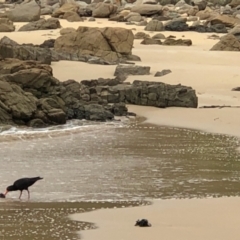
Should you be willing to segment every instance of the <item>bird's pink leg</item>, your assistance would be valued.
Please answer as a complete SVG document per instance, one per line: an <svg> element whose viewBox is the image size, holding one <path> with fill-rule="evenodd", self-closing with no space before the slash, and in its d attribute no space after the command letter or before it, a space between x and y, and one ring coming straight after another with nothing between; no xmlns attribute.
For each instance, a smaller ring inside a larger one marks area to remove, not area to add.
<svg viewBox="0 0 240 240"><path fill-rule="evenodd" d="M20 193L19 199L21 199L22 194L22 190Z"/></svg>

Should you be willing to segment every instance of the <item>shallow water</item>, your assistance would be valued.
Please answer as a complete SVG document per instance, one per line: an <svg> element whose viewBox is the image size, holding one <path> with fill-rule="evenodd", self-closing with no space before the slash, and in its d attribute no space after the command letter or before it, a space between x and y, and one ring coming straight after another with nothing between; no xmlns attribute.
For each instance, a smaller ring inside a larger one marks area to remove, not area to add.
<svg viewBox="0 0 240 240"><path fill-rule="evenodd" d="M239 155L236 149L238 142L236 138L183 129L160 127L135 123L128 125L119 123L111 125L99 125L77 130L58 137L51 137L51 133L47 133L48 138L30 139L0 143L1 169L1 180L0 187L2 191L17 178L25 176L43 176L44 180L37 182L31 189L31 200L36 201L75 201L98 200L138 200L150 198L192 197L234 195L239 193L238 183L240 166ZM19 193L9 193L10 198L17 198Z"/></svg>
<svg viewBox="0 0 240 240"><path fill-rule="evenodd" d="M0 138L1 174L0 190L3 192L8 185L18 178L26 176L41 176L45 178L30 188L31 192L31 201L26 203L27 194L23 193L23 202L17 201L19 193L15 192L8 194L8 200L1 200L1 216L2 226L8 223L10 227L3 227L4 232L4 240L31 239L57 239L56 235L50 235L54 232L59 232L57 226L62 229L63 234L59 239L75 239L69 234L76 230L82 229L86 226L74 225L68 228L66 222L60 220L71 212L85 210L82 201L139 201L151 198L187 198L211 196L234 196L239 195L240 159L239 154L236 150L239 144L238 138L176 128L160 127L133 122L129 124L122 122L89 125L75 122L70 128L62 127L40 132L32 131L26 133L24 128L20 130L12 129L1 133ZM36 224L39 231L25 223L22 237L17 237L15 228L12 224L12 218L19 219L14 209L29 219L24 213L26 208L31 209L30 216L37 216L33 219L43 219ZM56 225L44 224L50 218ZM61 204L67 204L65 210L61 210ZM38 234L44 230L46 237ZM39 213L43 217L38 217ZM29 228L33 230L27 232Z"/></svg>

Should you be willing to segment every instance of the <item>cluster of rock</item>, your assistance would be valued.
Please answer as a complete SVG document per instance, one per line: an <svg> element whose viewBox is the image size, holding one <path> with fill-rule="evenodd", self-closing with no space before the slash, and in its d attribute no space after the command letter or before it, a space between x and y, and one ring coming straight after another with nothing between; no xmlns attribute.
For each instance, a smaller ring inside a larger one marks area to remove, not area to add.
<svg viewBox="0 0 240 240"><path fill-rule="evenodd" d="M48 65L40 63L36 61L24 61L17 59L8 58L0 60L0 124L20 124L35 127L42 127L51 124L63 124L69 119L85 119L99 121L111 120L116 116L126 116L128 112L125 104L127 103L150 106L163 107L177 106L180 107L197 107L197 97L194 90L190 87L178 85L172 86L168 84L144 81L136 81L132 84L124 83L125 77L121 76L122 69L125 68L125 73L130 74L145 74L149 71L148 67L127 66L129 68L118 66L115 72L116 77L112 79L85 80L80 83L74 80L69 80L61 82L52 75L52 68Z"/></svg>
<svg viewBox="0 0 240 240"><path fill-rule="evenodd" d="M96 0L92 1L87 0L83 1L63 0L59 2L59 0L42 0L39 5L36 1L24 2L2 15L1 17L7 17L14 22L27 22L38 21L42 15L50 15L54 18L59 18L66 19L69 21L85 21L85 17L108 18L113 21L121 21L142 26L146 26L145 30L152 31L162 31L166 30L171 31L186 31L211 32L226 33L228 28L240 23L238 5L239 4L238 0L234 0L228 5L224 7L220 7L212 4L211 1L201 0L179 0L181 1L163 0L159 1L153 0L149 1L139 0L128 0L129 2L122 0L118 2L113 1L105 2L100 2ZM153 17L148 23L146 17ZM188 22L193 22L193 24L188 24Z"/></svg>
<svg viewBox="0 0 240 240"><path fill-rule="evenodd" d="M26 0L19 4L13 6L10 4L2 4L3 8L10 9L0 13L0 31L4 32L15 31L14 22L30 22L22 27L17 31L27 31L53 29L61 28L58 18L70 21L84 21L89 17L88 21L94 21L94 18L108 18L112 21L119 21L140 26L144 26L144 30L149 32L176 31L190 31L205 32L228 33L240 25L240 19L239 0L214 0L210 1L202 0L159 0L161 1L153 0L114 0L103 2L96 0L92 1L86 0L79 1L69 0L44 0L38 1L30 0ZM57 40L54 46L53 60L74 60L105 64L115 64L123 61L140 59L139 58L130 56L134 38L131 30L112 28L87 28L82 27L63 35ZM163 42L159 39L153 39L146 36L141 44L176 45L190 46L192 43L190 39L167 39ZM213 50L221 50L230 48L229 46L225 47L217 45ZM47 15L51 15L51 19L41 19L41 15ZM95 39L92 32L96 32L97 36ZM102 41L96 41L99 37ZM92 48L93 45L98 47ZM75 39L80 40L79 43ZM74 44L75 48L71 48ZM117 40L115 45L115 38ZM92 42L96 44L89 44Z"/></svg>
<svg viewBox="0 0 240 240"><path fill-rule="evenodd" d="M134 36L131 30L120 28L110 28L112 27L100 28L80 27L76 30L73 29L66 34L64 34L56 39L47 40L47 41L40 45L26 44L21 45L14 41L6 37L2 38L0 41L0 56L3 58L17 58L23 60L36 60L49 65L51 61L68 60L81 61L90 63L103 64L116 64L120 62L127 62L128 60L135 61L140 61L140 58L132 54ZM52 18L47 20L55 24L59 24ZM31 26L31 22L27 27Z"/></svg>

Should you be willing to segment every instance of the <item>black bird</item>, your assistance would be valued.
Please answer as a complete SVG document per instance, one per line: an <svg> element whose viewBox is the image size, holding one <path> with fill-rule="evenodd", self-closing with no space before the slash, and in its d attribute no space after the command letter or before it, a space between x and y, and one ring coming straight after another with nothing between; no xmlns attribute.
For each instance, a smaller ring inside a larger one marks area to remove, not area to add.
<svg viewBox="0 0 240 240"><path fill-rule="evenodd" d="M23 178L16 180L13 184L13 185L7 187L6 191L4 195L6 196L8 192L13 191L19 191L17 190L21 191L20 194L19 199L21 199L23 189L24 191L25 189L28 193L28 199L30 199L30 193L28 189L31 186L37 181L42 179L44 178L38 177L35 177L31 178Z"/></svg>

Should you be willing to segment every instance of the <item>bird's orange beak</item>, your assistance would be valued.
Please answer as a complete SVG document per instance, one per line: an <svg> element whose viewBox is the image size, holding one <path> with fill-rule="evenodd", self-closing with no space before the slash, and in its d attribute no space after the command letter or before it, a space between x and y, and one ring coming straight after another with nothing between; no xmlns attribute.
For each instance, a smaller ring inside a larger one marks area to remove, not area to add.
<svg viewBox="0 0 240 240"><path fill-rule="evenodd" d="M8 192L7 189L4 195L6 196Z"/></svg>

